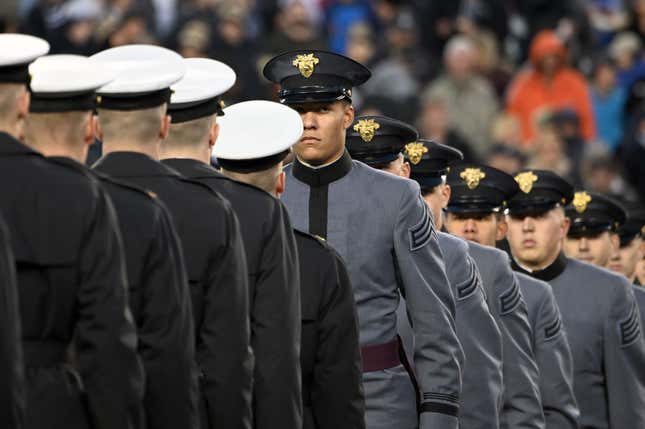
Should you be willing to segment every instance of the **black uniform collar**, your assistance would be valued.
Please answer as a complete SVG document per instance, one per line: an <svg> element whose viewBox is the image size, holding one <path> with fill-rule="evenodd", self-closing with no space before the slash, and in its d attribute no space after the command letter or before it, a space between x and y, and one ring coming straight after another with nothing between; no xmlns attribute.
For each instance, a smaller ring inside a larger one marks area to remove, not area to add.
<svg viewBox="0 0 645 429"><path fill-rule="evenodd" d="M151 158L147 155L136 152L113 152L106 155L101 158L92 166L99 171L115 177L140 177L163 176L170 176L179 177L180 175L177 171Z"/></svg>
<svg viewBox="0 0 645 429"><path fill-rule="evenodd" d="M35 151L15 138L11 135L5 132L0 131L0 156L32 155L41 156L43 155Z"/></svg>
<svg viewBox="0 0 645 429"><path fill-rule="evenodd" d="M204 178L210 178L214 177L219 178L224 178L225 176L209 165L195 159L183 158L170 158L170 159L161 160L163 164L175 170L184 176L191 179Z"/></svg>
<svg viewBox="0 0 645 429"><path fill-rule="evenodd" d="M514 258L512 258L512 265L514 270L527 274L533 277L544 281L548 281L552 280L562 274L566 268L568 262L567 258L562 251L556 259L552 264L545 268L541 270L529 271L518 265Z"/></svg>
<svg viewBox="0 0 645 429"><path fill-rule="evenodd" d="M346 150L343 155L338 160L327 166L316 169L305 165L296 158L293 163L293 173L295 178L311 186L323 186L335 181L347 175L351 170L353 165L352 160L348 152Z"/></svg>

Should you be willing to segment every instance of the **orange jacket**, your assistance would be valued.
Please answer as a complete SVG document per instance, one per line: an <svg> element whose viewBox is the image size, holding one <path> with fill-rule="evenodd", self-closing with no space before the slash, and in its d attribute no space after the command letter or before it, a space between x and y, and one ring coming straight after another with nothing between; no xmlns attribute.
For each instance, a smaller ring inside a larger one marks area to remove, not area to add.
<svg viewBox="0 0 645 429"><path fill-rule="evenodd" d="M542 113L547 110L558 110L562 108L569 108L575 111L580 119L582 136L588 141L595 136L595 126L589 89L587 82L581 74L572 68L564 64L566 57L566 51L563 44L553 31L546 30L538 33L531 44L530 59L533 66L520 72L510 85L507 96L507 112L519 119L525 144L530 143L535 134L537 121ZM561 64L550 83L546 82L543 76L535 67L545 55L559 55Z"/></svg>

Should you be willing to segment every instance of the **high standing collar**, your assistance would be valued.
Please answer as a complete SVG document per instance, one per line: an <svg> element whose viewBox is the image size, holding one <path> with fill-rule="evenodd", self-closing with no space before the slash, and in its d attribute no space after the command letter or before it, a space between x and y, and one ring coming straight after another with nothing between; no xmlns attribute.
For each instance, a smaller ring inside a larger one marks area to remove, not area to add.
<svg viewBox="0 0 645 429"><path fill-rule="evenodd" d="M552 280L562 274L566 268L568 260L564 253L560 251L560 253L556 259L552 264L545 268L541 270L529 271L520 266L515 260L516 259L512 258L512 266L515 271L521 272L533 277L547 282Z"/></svg>
<svg viewBox="0 0 645 429"><path fill-rule="evenodd" d="M151 158L143 153L122 151L124 152L113 152L106 155L101 158L92 166L99 171L115 177L138 177L167 176L180 177L179 173L173 169Z"/></svg>
<svg viewBox="0 0 645 429"><path fill-rule="evenodd" d="M163 164L175 170L184 176L190 179L205 178L225 178L225 176L209 165L197 160L188 158L171 158L162 160L162 164Z"/></svg>
<svg viewBox="0 0 645 429"><path fill-rule="evenodd" d="M3 131L0 131L0 156L11 156L30 155L43 156L40 153L35 151L15 138L11 135Z"/></svg>
<svg viewBox="0 0 645 429"><path fill-rule="evenodd" d="M293 173L295 178L311 186L323 186L340 179L348 174L351 170L353 165L352 160L348 152L346 151L338 160L327 166L317 169L312 168L305 165L296 158L293 163Z"/></svg>

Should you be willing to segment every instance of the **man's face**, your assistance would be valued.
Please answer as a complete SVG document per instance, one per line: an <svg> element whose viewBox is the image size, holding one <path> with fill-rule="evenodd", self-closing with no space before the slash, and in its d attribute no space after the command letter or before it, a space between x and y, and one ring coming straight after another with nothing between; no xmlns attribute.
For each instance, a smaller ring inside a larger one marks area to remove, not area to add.
<svg viewBox="0 0 645 429"><path fill-rule="evenodd" d="M304 127L304 132L299 142L294 145L294 151L300 159L311 165L321 165L331 162L340 157L345 149L345 131L351 124L354 118L354 109L350 104L340 101L329 103L307 103L290 106L300 113Z"/></svg>
<svg viewBox="0 0 645 429"><path fill-rule="evenodd" d="M642 240L640 238L636 237L628 244L618 249L619 250L614 249L610 258L608 268L613 271L625 275L628 279L633 280L636 272L636 267L638 262L643 259L643 255L641 249Z"/></svg>
<svg viewBox="0 0 645 429"><path fill-rule="evenodd" d="M566 237L564 244L564 249L567 256L604 268L608 266L609 260L612 253L618 247L616 241L608 231L596 235L585 237L576 238Z"/></svg>
<svg viewBox="0 0 645 429"><path fill-rule="evenodd" d="M443 226L443 220L442 211L447 205L450 199L451 191L450 186L445 183L443 183L431 189L428 189L422 193L424 201L431 212L435 221L436 228L440 230Z"/></svg>
<svg viewBox="0 0 645 429"><path fill-rule="evenodd" d="M517 261L531 269L541 269L555 260L562 247L562 241L566 235L569 225L569 220L564 215L562 208L557 207L540 215L522 217L514 216L507 216L508 229L507 238L513 255Z"/></svg>
<svg viewBox="0 0 645 429"><path fill-rule="evenodd" d="M493 213L483 214L463 214L448 212L445 225L448 231L452 234L467 240L472 241L487 246L494 246L498 233L498 225L497 214Z"/></svg>
<svg viewBox="0 0 645 429"><path fill-rule="evenodd" d="M401 177L406 178L410 177L410 164L404 161L403 156L399 156L399 157L379 170Z"/></svg>

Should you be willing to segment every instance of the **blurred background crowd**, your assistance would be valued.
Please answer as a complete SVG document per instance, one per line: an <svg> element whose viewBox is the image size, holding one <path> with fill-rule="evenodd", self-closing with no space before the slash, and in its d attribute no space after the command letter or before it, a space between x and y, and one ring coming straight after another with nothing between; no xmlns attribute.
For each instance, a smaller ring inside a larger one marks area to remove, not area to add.
<svg viewBox="0 0 645 429"><path fill-rule="evenodd" d="M174 49L186 57L211 57L227 63L237 71L238 81L227 97L228 104L251 98L273 98L276 90L261 75L262 67L271 56L291 49L327 49L347 55L371 68L373 77L353 93L358 114L385 114L416 125L422 137L460 148L468 160L488 163L511 173L523 167L552 169L587 189L634 199L645 197L645 0L17 0L2 0L0 7L0 31L30 33L49 40L53 53L91 54L104 48L133 43L155 43Z"/></svg>

